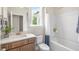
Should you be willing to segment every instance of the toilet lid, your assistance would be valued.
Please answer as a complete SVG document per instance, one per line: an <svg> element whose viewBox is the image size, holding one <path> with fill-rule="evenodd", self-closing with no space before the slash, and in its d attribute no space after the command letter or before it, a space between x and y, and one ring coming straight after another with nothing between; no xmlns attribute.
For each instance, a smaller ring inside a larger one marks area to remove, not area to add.
<svg viewBox="0 0 79 59"><path fill-rule="evenodd" d="M43 43L41 43L40 45L39 43L39 48L43 50L49 50L49 46Z"/></svg>

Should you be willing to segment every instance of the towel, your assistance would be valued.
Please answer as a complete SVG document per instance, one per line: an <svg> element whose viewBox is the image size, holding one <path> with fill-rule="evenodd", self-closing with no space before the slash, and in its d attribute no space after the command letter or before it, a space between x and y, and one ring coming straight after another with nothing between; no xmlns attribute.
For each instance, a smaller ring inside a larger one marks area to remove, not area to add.
<svg viewBox="0 0 79 59"><path fill-rule="evenodd" d="M45 35L45 45L46 43L49 47L49 35Z"/></svg>

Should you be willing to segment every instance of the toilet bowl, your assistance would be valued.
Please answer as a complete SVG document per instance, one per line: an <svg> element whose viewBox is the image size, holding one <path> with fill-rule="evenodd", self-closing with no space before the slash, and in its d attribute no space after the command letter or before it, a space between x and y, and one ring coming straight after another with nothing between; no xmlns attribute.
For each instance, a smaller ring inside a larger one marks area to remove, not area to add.
<svg viewBox="0 0 79 59"><path fill-rule="evenodd" d="M36 49L42 51L49 51L50 49L48 45L44 43L43 42L43 36L41 35L39 36L37 36L36 43Z"/></svg>
<svg viewBox="0 0 79 59"><path fill-rule="evenodd" d="M47 44L43 43L42 43L38 45L40 51L49 51L50 50Z"/></svg>

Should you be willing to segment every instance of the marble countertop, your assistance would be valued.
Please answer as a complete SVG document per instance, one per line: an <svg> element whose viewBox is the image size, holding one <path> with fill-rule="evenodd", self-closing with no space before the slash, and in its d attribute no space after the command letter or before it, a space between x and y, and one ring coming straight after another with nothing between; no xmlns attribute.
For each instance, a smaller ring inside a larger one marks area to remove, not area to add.
<svg viewBox="0 0 79 59"><path fill-rule="evenodd" d="M12 36L8 38L2 39L0 40L2 45L3 44L4 44L17 41L30 38L35 37L37 37L33 34L23 34L25 35L20 35Z"/></svg>

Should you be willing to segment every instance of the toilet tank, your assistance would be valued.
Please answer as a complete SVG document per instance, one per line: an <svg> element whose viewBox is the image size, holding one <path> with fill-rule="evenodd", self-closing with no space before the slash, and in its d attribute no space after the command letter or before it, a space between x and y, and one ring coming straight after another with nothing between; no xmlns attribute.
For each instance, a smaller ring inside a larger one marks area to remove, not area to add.
<svg viewBox="0 0 79 59"><path fill-rule="evenodd" d="M38 37L37 35L36 42L38 44L43 43L43 35L39 35Z"/></svg>

